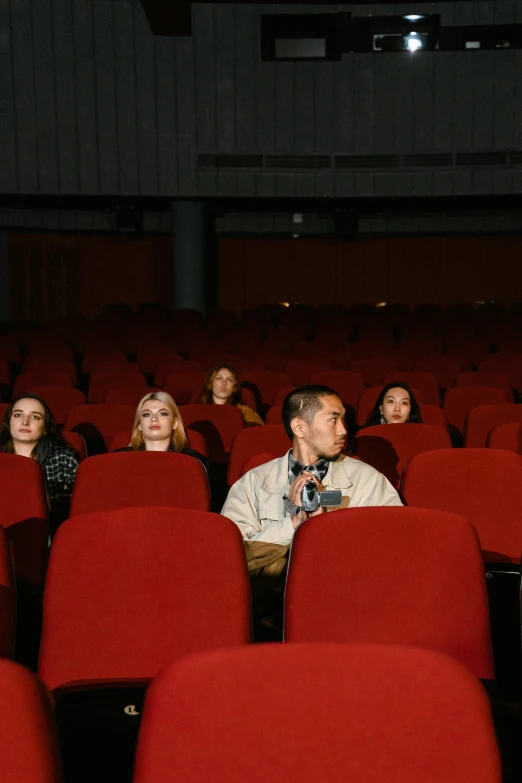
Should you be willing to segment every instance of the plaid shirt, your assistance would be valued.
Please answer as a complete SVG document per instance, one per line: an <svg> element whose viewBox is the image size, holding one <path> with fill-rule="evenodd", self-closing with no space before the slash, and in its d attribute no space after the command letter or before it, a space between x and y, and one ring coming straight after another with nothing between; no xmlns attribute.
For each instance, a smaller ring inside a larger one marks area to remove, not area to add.
<svg viewBox="0 0 522 783"><path fill-rule="evenodd" d="M50 499L69 502L71 498L76 472L79 462L78 458L74 450L66 445L60 445L55 447L52 453L42 466Z"/></svg>

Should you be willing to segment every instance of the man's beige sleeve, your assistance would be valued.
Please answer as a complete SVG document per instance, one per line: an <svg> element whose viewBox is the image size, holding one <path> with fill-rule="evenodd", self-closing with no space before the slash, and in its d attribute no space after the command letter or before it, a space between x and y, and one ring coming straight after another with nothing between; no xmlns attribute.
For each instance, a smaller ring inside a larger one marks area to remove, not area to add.
<svg viewBox="0 0 522 783"><path fill-rule="evenodd" d="M247 541L260 541L287 546L292 540L295 530L290 517L285 517L281 519L271 519L268 515L261 519L257 495L251 473L248 473L231 487L221 513L236 523L240 529L243 539Z"/></svg>

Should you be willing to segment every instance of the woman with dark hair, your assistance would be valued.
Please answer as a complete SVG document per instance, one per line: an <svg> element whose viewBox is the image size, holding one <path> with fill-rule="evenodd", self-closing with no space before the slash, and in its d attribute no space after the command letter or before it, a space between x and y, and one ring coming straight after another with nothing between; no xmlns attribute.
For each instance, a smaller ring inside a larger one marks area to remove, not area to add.
<svg viewBox="0 0 522 783"><path fill-rule="evenodd" d="M264 423L258 414L248 406L241 403L241 387L234 369L231 365L225 364L213 368L208 375L199 399L199 402L204 404L233 405L239 409L243 416L247 427L250 426L262 425Z"/></svg>
<svg viewBox="0 0 522 783"><path fill-rule="evenodd" d="M416 423L422 423L422 418L420 412L419 406L411 388L407 384L400 382L391 382L384 387L379 395L372 411L367 421L363 426L366 427L381 424Z"/></svg>
<svg viewBox="0 0 522 783"><path fill-rule="evenodd" d="M68 515L74 480L79 461L78 455L72 447L67 444L60 434L52 413L44 401L35 394L25 393L17 396L7 408L0 426L0 452L16 454L34 459L39 463L43 471L50 505L51 526L54 530Z"/></svg>

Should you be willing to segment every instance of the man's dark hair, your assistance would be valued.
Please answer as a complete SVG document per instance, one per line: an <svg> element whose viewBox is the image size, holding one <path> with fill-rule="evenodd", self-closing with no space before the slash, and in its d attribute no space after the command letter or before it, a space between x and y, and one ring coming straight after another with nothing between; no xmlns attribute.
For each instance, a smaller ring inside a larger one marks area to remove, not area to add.
<svg viewBox="0 0 522 783"><path fill-rule="evenodd" d="M338 393L329 387L322 385L303 385L294 390L285 398L282 408L282 422L289 439L293 440L294 435L291 426L291 422L294 418L299 417L303 418L308 424L311 424L317 412L323 408L321 398L328 396L339 396Z"/></svg>

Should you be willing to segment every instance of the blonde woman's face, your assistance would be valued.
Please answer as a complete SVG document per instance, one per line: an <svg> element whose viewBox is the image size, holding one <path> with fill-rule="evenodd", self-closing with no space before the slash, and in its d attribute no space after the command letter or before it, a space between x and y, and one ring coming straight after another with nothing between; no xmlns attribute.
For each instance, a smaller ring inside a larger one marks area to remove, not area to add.
<svg viewBox="0 0 522 783"><path fill-rule="evenodd" d="M143 404L140 416L140 422L137 427L142 433L145 441L149 440L153 441L170 439L173 431L177 429L178 425L178 421L174 417L170 409L163 403L159 400L148 400Z"/></svg>

